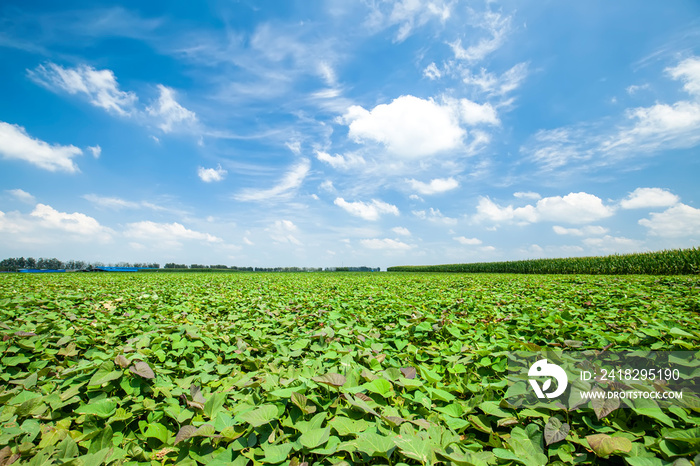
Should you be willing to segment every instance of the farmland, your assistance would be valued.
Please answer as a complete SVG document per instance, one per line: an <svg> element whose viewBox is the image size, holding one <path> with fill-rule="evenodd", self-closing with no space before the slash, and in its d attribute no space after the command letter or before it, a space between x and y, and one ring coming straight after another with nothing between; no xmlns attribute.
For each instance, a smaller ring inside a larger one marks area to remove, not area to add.
<svg viewBox="0 0 700 466"><path fill-rule="evenodd" d="M700 406L692 398L668 409L629 410L584 406L574 410L548 408L516 409L505 401L508 352L527 349L700 351L700 278L696 276L635 276L452 274L403 273L381 274L116 274L0 275L0 378L0 465L16 460L36 464L302 464L572 464L666 465L678 460L692 460L700 451Z"/></svg>

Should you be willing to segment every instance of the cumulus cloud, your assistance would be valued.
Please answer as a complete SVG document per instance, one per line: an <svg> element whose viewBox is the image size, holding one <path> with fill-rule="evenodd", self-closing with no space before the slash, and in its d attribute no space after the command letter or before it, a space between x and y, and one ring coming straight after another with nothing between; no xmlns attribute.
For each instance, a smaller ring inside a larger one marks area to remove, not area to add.
<svg viewBox="0 0 700 466"><path fill-rule="evenodd" d="M614 212L614 208L603 204L602 200L596 196L583 192L571 193L563 197L557 196L542 198L534 205L528 205L515 208L511 205L503 207L495 203L486 197L481 197L477 207L476 220L486 220L496 223L508 221L514 221L522 223L532 223L542 221L548 221L572 223L587 223L612 216Z"/></svg>
<svg viewBox="0 0 700 466"><path fill-rule="evenodd" d="M201 180L207 183L214 182L222 181L226 176L228 172L219 165L218 164L217 168L210 168L198 167L198 175Z"/></svg>
<svg viewBox="0 0 700 466"><path fill-rule="evenodd" d="M33 204L36 200L34 196L27 192L23 190L18 188L19 189L5 190L5 191L16 199L24 203Z"/></svg>
<svg viewBox="0 0 700 466"><path fill-rule="evenodd" d="M429 195L446 192L457 188L459 185L458 181L451 177L449 178L437 178L432 180L428 183L426 183L413 179L406 180L410 185L412 189L424 195Z"/></svg>
<svg viewBox="0 0 700 466"><path fill-rule="evenodd" d="M440 223L446 225L454 225L458 223L457 219L453 218L443 215L439 209L430 208L429 210L418 210L412 211L413 215L423 220L427 220L434 223Z"/></svg>
<svg viewBox="0 0 700 466"><path fill-rule="evenodd" d="M606 233L610 230L601 226L585 226L581 228L567 228L560 226L556 225L553 226L553 230L556 234L561 235L586 236L601 235Z"/></svg>
<svg viewBox="0 0 700 466"><path fill-rule="evenodd" d="M127 224L124 233L124 237L137 239L144 242L148 242L155 246L164 248L181 247L182 245L181 241L188 240L203 241L207 243L223 243L222 239L210 234L189 229L177 222L169 223L159 223L151 221L141 221Z"/></svg>
<svg viewBox="0 0 700 466"><path fill-rule="evenodd" d="M453 239L461 244L466 245L477 245L482 244L482 241L477 238L468 238L464 236L460 236L458 237L453 237Z"/></svg>
<svg viewBox="0 0 700 466"><path fill-rule="evenodd" d="M699 236L700 228L700 209L695 208L681 203L669 208L663 212L657 213L650 213L649 218L640 219L638 223L648 229L651 235L665 237L680 237Z"/></svg>
<svg viewBox="0 0 700 466"><path fill-rule="evenodd" d="M282 178L278 184L268 189L247 189L234 196L236 200L245 201L260 201L273 200L290 196L294 190L300 187L307 175L310 169L310 161L307 159L302 159L299 163L291 168Z"/></svg>
<svg viewBox="0 0 700 466"><path fill-rule="evenodd" d="M409 250L415 247L414 245L410 245L401 241L387 238L383 239L378 239L364 239L360 241L360 244L366 248L376 250L392 250L394 251Z"/></svg>
<svg viewBox="0 0 700 466"><path fill-rule="evenodd" d="M395 99L391 103L378 105L369 111L360 106L351 106L345 114L341 117L341 121L349 126L349 136L358 143L372 142L384 145L388 151L397 156L412 159L431 156L444 151L453 150L461 146L466 133L459 125L453 111L447 106L442 106L431 100L426 100L410 95L405 95Z"/></svg>
<svg viewBox="0 0 700 466"><path fill-rule="evenodd" d="M197 118L195 113L187 109L178 103L175 98L175 91L168 87L158 84L158 88L160 95L158 99L150 106L146 108L147 113L157 121L157 126L165 133L169 133L176 129L191 127L197 123Z"/></svg>
<svg viewBox="0 0 700 466"><path fill-rule="evenodd" d="M374 199L367 203L361 201L351 202L346 201L341 197L339 197L334 200L334 204L340 207L352 215L362 218L366 220L374 221L379 219L381 215L386 214L399 215L399 209L394 205L390 204Z"/></svg>
<svg viewBox="0 0 700 466"><path fill-rule="evenodd" d="M679 202L680 198L667 190L660 188L637 188L624 199L620 202L620 206L624 209L648 208L659 207L666 207L674 205Z"/></svg>
<svg viewBox="0 0 700 466"><path fill-rule="evenodd" d="M35 218L39 221L40 225L46 228L83 236L89 236L99 240L107 240L111 238L111 231L107 228L101 225L96 219L81 213L76 212L72 213L61 212L56 210L50 206L41 203L36 205L35 209L29 215Z"/></svg>
<svg viewBox="0 0 700 466"><path fill-rule="evenodd" d="M45 65L39 65L36 69L28 71L29 77L39 84L55 92L62 91L71 94L82 94L88 97L91 104L123 116L131 115L134 111L137 98L134 93L121 91L118 84L113 71L107 69L101 70L85 65L80 65L75 68L65 68L52 62Z"/></svg>
<svg viewBox="0 0 700 466"><path fill-rule="evenodd" d="M81 149L72 145L64 146L56 144L51 145L41 140L33 138L28 134L24 127L0 121L0 155L6 159L23 160L43 169L51 171L61 171L72 173L80 171L72 159L83 153Z"/></svg>

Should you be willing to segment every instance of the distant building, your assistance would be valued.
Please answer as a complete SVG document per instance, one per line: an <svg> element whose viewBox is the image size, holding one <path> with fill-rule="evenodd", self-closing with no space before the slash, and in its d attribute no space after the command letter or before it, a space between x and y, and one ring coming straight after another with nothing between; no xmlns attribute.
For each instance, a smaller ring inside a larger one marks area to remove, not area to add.
<svg viewBox="0 0 700 466"><path fill-rule="evenodd" d="M18 272L23 273L62 273L67 271L64 269L19 269Z"/></svg>

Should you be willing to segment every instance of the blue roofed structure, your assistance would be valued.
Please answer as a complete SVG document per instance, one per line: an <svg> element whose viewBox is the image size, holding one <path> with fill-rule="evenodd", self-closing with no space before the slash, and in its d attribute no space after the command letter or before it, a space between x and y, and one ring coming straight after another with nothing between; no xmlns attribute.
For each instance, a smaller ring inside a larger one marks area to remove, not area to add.
<svg viewBox="0 0 700 466"><path fill-rule="evenodd" d="M112 272L136 272L140 270L142 268L134 267L95 267L94 269L95 271Z"/></svg>
<svg viewBox="0 0 700 466"><path fill-rule="evenodd" d="M21 273L62 273L67 271L64 269L19 269L18 271Z"/></svg>

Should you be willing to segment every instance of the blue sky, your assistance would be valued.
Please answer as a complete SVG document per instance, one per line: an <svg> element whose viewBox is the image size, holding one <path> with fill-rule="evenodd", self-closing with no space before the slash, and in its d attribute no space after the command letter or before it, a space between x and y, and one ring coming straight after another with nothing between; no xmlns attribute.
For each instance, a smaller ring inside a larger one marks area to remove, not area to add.
<svg viewBox="0 0 700 466"><path fill-rule="evenodd" d="M693 0L672 2L471 2L432 0L372 1L368 0L185 2L9 2L0 5L0 257L31 256L108 262L166 262L262 266L385 266L592 255L697 246L700 242L700 4Z"/></svg>

